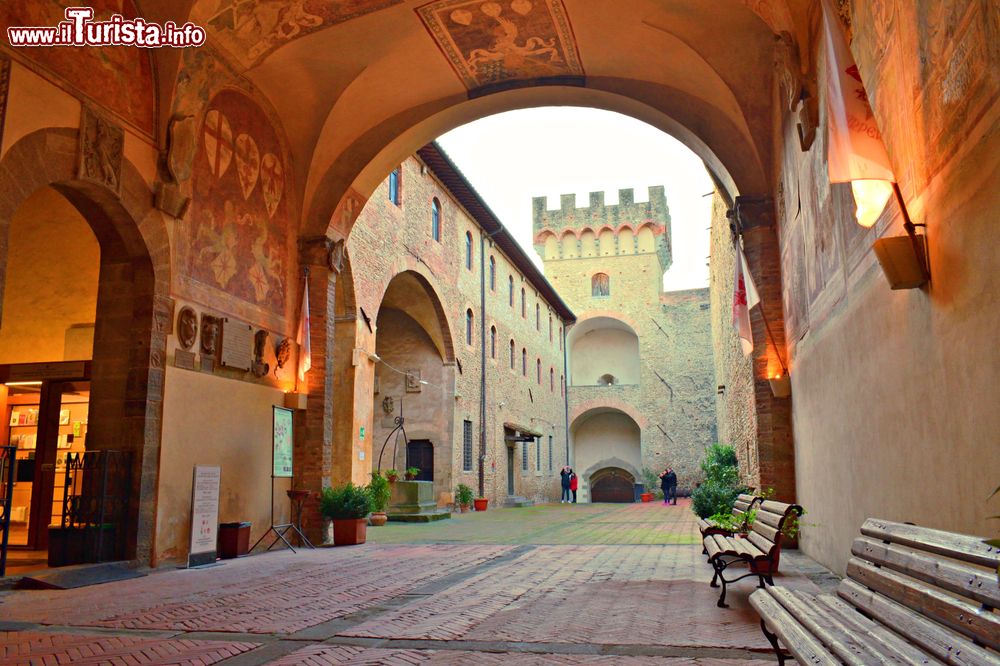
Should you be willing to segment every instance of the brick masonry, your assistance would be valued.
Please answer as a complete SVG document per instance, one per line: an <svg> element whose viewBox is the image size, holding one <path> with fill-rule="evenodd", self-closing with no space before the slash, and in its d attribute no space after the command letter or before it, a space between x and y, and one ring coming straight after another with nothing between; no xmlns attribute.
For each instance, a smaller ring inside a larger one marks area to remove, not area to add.
<svg viewBox="0 0 1000 666"><path fill-rule="evenodd" d="M663 187L650 187L648 201L635 203L632 190L619 191L619 205L606 205L604 193L591 193L588 207L576 208L574 195L562 195L559 209L547 211L545 198L534 199L534 234L536 250L544 257L546 274L580 319L571 333L571 358L576 344L596 326L603 328L610 319L622 323L638 336L639 373L612 385L598 385L598 376L573 376L569 394L571 424L582 425L589 415L612 409L630 415L641 431L640 465L658 471L669 464L678 472L680 492L688 493L700 478L699 464L704 447L716 440L714 393L715 389L708 289L663 293L662 278L672 261L670 218ZM590 473L625 462L617 457L577 463L586 500ZM595 297L592 281L596 273L608 274L611 294Z"/></svg>

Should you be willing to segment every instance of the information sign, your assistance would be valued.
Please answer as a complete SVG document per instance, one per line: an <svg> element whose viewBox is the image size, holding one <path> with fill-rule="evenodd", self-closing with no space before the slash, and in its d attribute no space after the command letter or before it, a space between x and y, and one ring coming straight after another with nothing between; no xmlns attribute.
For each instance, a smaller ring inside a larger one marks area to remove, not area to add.
<svg viewBox="0 0 1000 666"><path fill-rule="evenodd" d="M293 476L293 410L275 406L273 406L273 476L279 478L289 478Z"/></svg>
<svg viewBox="0 0 1000 666"><path fill-rule="evenodd" d="M198 566L215 562L218 533L218 514L221 474L221 468L217 466L207 466L195 465L193 473L191 515L191 533L188 563L189 567Z"/></svg>

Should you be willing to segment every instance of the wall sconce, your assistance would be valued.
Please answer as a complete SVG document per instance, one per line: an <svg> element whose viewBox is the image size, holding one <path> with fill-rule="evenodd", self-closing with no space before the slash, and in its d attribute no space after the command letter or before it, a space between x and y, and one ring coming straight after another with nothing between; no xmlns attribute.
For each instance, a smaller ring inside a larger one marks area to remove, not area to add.
<svg viewBox="0 0 1000 666"><path fill-rule="evenodd" d="M929 279L927 268L927 260L925 235L909 235L880 238L874 242L873 249L892 290L918 288L927 283Z"/></svg>
<svg viewBox="0 0 1000 666"><path fill-rule="evenodd" d="M308 393L292 392L286 392L284 395L284 407L295 410L306 410Z"/></svg>
<svg viewBox="0 0 1000 666"><path fill-rule="evenodd" d="M789 397L791 393L790 376L786 373L767 378L768 379L772 393L777 398L785 398Z"/></svg>

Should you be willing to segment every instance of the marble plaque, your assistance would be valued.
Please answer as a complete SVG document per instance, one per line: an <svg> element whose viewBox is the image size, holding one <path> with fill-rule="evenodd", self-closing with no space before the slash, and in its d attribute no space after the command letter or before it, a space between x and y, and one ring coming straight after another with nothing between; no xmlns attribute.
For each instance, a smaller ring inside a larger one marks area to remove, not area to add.
<svg viewBox="0 0 1000 666"><path fill-rule="evenodd" d="M222 327L221 366L245 370L250 370L253 359L252 355L254 346L253 329L249 324L224 317Z"/></svg>

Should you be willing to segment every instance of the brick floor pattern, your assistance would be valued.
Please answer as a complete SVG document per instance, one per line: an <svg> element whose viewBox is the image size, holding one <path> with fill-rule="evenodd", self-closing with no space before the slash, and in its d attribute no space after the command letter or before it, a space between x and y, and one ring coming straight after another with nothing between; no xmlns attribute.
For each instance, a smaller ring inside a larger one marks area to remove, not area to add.
<svg viewBox="0 0 1000 666"><path fill-rule="evenodd" d="M213 664L256 648L256 643L178 639L169 641L129 636L103 636L32 632L0 632L0 664L6 666L23 665L28 666L69 663L118 666L123 665L135 666L143 664L198 666Z"/></svg>
<svg viewBox="0 0 1000 666"><path fill-rule="evenodd" d="M671 666L772 666L776 662L761 660L736 660L709 658L675 658L631 656L605 656L550 654L534 654L499 652L480 652L453 650L397 650L382 648L365 648L350 646L312 646L297 651L279 660L272 662L272 666L337 666L342 665L357 666L368 665L411 666L415 664L431 664L441 666L466 666L470 664L486 666L493 664L516 664L525 666L593 664L620 664L626 666L666 665Z"/></svg>

